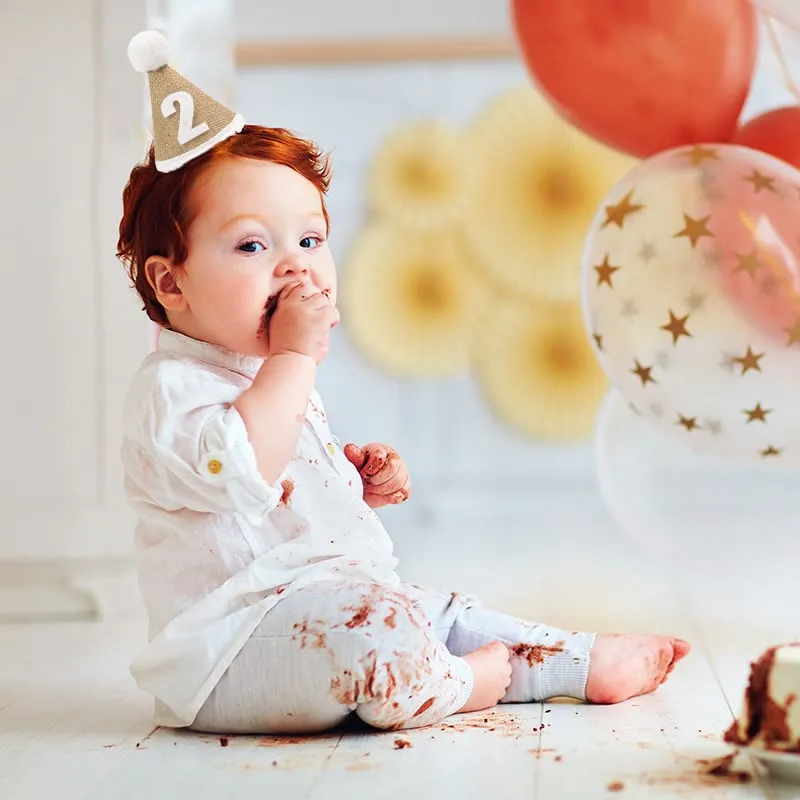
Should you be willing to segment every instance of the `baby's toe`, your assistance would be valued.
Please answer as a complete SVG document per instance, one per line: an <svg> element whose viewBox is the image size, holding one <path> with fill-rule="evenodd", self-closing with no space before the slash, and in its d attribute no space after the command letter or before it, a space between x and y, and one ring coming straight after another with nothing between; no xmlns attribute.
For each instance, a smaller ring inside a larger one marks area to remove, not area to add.
<svg viewBox="0 0 800 800"><path fill-rule="evenodd" d="M688 655L692 649L689 643L684 640L677 638L673 638L671 639L674 654L673 659L673 663L675 663Z"/></svg>

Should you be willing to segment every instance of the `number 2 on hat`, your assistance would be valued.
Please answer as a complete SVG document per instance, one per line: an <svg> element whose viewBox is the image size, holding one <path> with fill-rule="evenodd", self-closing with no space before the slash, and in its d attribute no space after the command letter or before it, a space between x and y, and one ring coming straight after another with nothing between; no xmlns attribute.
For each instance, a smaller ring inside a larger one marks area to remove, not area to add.
<svg viewBox="0 0 800 800"><path fill-rule="evenodd" d="M194 99L188 92L180 90L169 94L162 100L161 107L162 114L166 119L179 110L178 142L183 145L210 130L208 124L204 122L192 127L194 119Z"/></svg>

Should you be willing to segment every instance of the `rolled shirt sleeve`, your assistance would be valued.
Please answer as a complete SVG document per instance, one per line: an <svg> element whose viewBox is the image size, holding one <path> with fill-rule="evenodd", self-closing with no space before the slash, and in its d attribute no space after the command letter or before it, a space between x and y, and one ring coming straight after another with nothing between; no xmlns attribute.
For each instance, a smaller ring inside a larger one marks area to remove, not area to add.
<svg viewBox="0 0 800 800"><path fill-rule="evenodd" d="M184 508L200 512L221 513L236 511L242 514L253 524L260 524L266 514L278 505L283 490L266 482L259 471L254 451L243 419L233 404L242 390L209 371L181 370L171 369L160 376L148 397L142 396L131 424L127 426L142 465L142 488L163 508L173 510Z"/></svg>

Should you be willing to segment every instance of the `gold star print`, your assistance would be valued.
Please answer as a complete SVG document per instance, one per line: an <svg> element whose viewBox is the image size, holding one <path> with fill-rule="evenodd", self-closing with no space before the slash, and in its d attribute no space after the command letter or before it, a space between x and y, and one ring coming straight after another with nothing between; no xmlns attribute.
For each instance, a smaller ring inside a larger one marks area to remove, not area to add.
<svg viewBox="0 0 800 800"><path fill-rule="evenodd" d="M788 340L786 344L787 347L800 343L800 317L799 317L791 328L784 329L786 334L788 335Z"/></svg>
<svg viewBox="0 0 800 800"><path fill-rule="evenodd" d="M782 450L770 445L766 448L760 452L762 457L766 457L777 456L781 454Z"/></svg>
<svg viewBox="0 0 800 800"><path fill-rule="evenodd" d="M657 384L651 374L653 367L646 367L641 365L638 360L634 360L635 368L630 371L639 377L642 383L642 388L649 382L655 384Z"/></svg>
<svg viewBox="0 0 800 800"><path fill-rule="evenodd" d="M686 417L680 414L679 415L676 424L685 427L686 430L690 432L698 428L697 419L696 417Z"/></svg>
<svg viewBox="0 0 800 800"><path fill-rule="evenodd" d="M742 367L741 376L751 369L762 371L759 362L765 353L757 354L753 352L750 346L748 346L745 355L741 357L735 357L731 360Z"/></svg>
<svg viewBox="0 0 800 800"><path fill-rule="evenodd" d="M766 422L766 415L773 411L770 409L763 409L759 403L752 409L743 409L743 411L748 417L747 423L758 421Z"/></svg>
<svg viewBox="0 0 800 800"><path fill-rule="evenodd" d="M681 336L691 337L692 335L686 328L686 323L689 317L689 315L679 318L675 316L671 309L669 313L670 318L668 323L660 327L660 329L671 333L673 338L673 345L676 345Z"/></svg>
<svg viewBox="0 0 800 800"><path fill-rule="evenodd" d="M641 204L633 204L631 201L633 190L630 190L618 204L605 206L606 219L601 226L601 229L612 223L617 225L621 230L627 217L627 216L640 210L646 207Z"/></svg>
<svg viewBox="0 0 800 800"><path fill-rule="evenodd" d="M695 248L700 238L704 236L713 237L714 234L708 229L707 224L711 217L710 215L697 219L693 218L687 214L683 214L684 220L684 228L673 236L677 238L684 236L690 239L692 248Z"/></svg>
<svg viewBox="0 0 800 800"><path fill-rule="evenodd" d="M706 147L697 145L688 150L679 154L688 158L689 158L693 166L696 166L708 159L720 160L716 148Z"/></svg>
<svg viewBox="0 0 800 800"><path fill-rule="evenodd" d="M745 255L737 254L736 255L738 262L736 269L747 272L750 276L754 278L757 271L760 267L765 266L758 256L758 252L755 248L753 252Z"/></svg>
<svg viewBox="0 0 800 800"><path fill-rule="evenodd" d="M603 351L602 339L602 335L598 334L591 334L599 351Z"/></svg>
<svg viewBox="0 0 800 800"><path fill-rule="evenodd" d="M765 175L753 168L751 175L746 177L744 180L752 183L756 193L763 189L768 190L774 193L777 193L774 185L775 178Z"/></svg>
<svg viewBox="0 0 800 800"><path fill-rule="evenodd" d="M608 254L606 254L602 264L594 266L594 268L598 275L597 282L597 287L606 284L611 288L613 288L612 277L613 274L620 269L620 267L611 265L608 259Z"/></svg>

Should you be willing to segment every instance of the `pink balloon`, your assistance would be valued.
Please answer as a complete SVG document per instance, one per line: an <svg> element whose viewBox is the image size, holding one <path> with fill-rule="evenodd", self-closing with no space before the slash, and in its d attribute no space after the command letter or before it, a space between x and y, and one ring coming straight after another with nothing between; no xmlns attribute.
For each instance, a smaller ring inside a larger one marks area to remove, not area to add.
<svg viewBox="0 0 800 800"><path fill-rule="evenodd" d="M753 166L749 169L721 169L716 172L718 198L712 201L711 207L717 236L729 254L720 264L718 273L723 290L734 304L748 317L757 328L778 342L791 345L794 331L795 343L800 343L800 209L800 173L785 164L767 159L746 148L740 148L744 155L752 154ZM796 185L785 179L794 173Z"/></svg>

